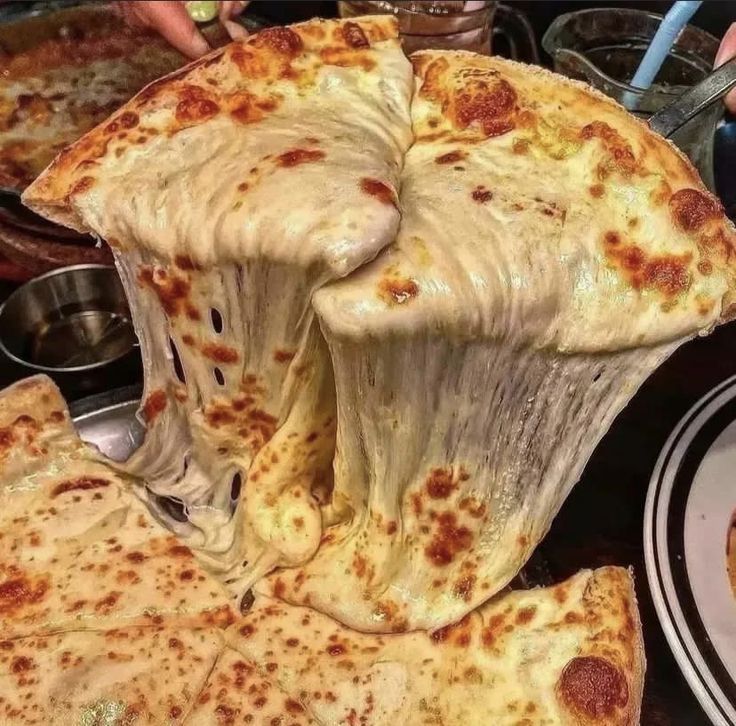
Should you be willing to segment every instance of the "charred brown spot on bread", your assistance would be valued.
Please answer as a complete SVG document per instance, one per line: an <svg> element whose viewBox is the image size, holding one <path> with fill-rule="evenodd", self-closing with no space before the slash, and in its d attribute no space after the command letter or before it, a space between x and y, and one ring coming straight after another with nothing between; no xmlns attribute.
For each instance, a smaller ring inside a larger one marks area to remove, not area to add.
<svg viewBox="0 0 736 726"><path fill-rule="evenodd" d="M126 129L131 129L137 126L139 122L139 116L134 112L130 111L126 111L119 115L116 120L120 127Z"/></svg>
<svg viewBox="0 0 736 726"><path fill-rule="evenodd" d="M181 313L186 303L191 287L188 280L177 275L170 275L164 270L160 270L155 274L151 267L145 266L140 269L138 278L141 285L150 289L156 294L165 312L170 316L175 317Z"/></svg>
<svg viewBox="0 0 736 726"><path fill-rule="evenodd" d="M493 193L489 190L488 190L483 186L478 186L472 191L471 196L473 200L481 204L491 201L493 197Z"/></svg>
<svg viewBox="0 0 736 726"><path fill-rule="evenodd" d="M191 550L187 546L178 544L174 544L168 548L168 554L173 557L184 558L189 558L193 557Z"/></svg>
<svg viewBox="0 0 736 726"><path fill-rule="evenodd" d="M389 275L379 280L377 293L380 299L390 305L399 305L404 304L416 297L419 293L419 288L417 284L414 280L393 275Z"/></svg>
<svg viewBox="0 0 736 726"><path fill-rule="evenodd" d="M675 298L688 291L692 282L692 276L689 267L693 254L649 256L637 245L625 245L617 242L618 236L613 237L616 233L608 232L605 238L607 244L606 253L607 259L622 272L635 290L653 290L668 298Z"/></svg>
<svg viewBox="0 0 736 726"><path fill-rule="evenodd" d="M594 121L581 129L580 138L585 141L598 138L607 152L606 158L598 164L598 175L600 179L606 179L612 172L617 171L626 176L633 174L638 169L638 163L630 145L618 131L603 121Z"/></svg>
<svg viewBox="0 0 736 726"><path fill-rule="evenodd" d="M558 681L557 692L560 699L572 712L593 719L600 719L610 717L620 708L624 708L629 700L627 681L620 669L609 661L597 656L580 656L572 659L565 667Z"/></svg>
<svg viewBox="0 0 736 726"><path fill-rule="evenodd" d="M224 345L212 343L207 343L202 347L201 351L206 357L216 362L230 364L235 363L239 360L239 356L237 350Z"/></svg>
<svg viewBox="0 0 736 726"><path fill-rule="evenodd" d="M10 579L0 583L0 613L9 613L40 602L44 599L50 588L48 578L39 578L34 580L20 572L16 572Z"/></svg>
<svg viewBox="0 0 736 726"><path fill-rule="evenodd" d="M179 89L177 94L179 99L175 111L175 119L181 124L188 124L199 123L209 119L216 115L220 110L219 106L205 90L198 86L188 84L183 86Z"/></svg>
<svg viewBox="0 0 736 726"><path fill-rule="evenodd" d="M94 607L95 611L102 613L107 613L111 611L114 606L115 606L122 595L122 593L118 591L112 591L95 603Z"/></svg>
<svg viewBox="0 0 736 726"><path fill-rule="evenodd" d="M522 624L528 624L534 618L536 611L536 606L527 606L519 609L516 614L516 623L521 625Z"/></svg>
<svg viewBox="0 0 736 726"><path fill-rule="evenodd" d="M284 703L285 708L287 713L294 715L300 714L304 712L304 707L298 702L291 698L287 698Z"/></svg>
<svg viewBox="0 0 736 726"><path fill-rule="evenodd" d="M325 158L325 152L317 149L294 149L283 153L276 157L275 163L279 166L286 168L293 167L304 164L316 162Z"/></svg>
<svg viewBox="0 0 736 726"><path fill-rule="evenodd" d="M514 628L507 622L507 613L504 612L491 615L481 633L481 640L485 648L492 649L496 647L498 639L505 633L509 632Z"/></svg>
<svg viewBox="0 0 736 726"><path fill-rule="evenodd" d="M271 28L266 28L253 37L253 45L257 47L267 47L282 55L293 57L299 54L303 48L303 42L300 36L292 29L285 27L275 27Z"/></svg>
<svg viewBox="0 0 736 726"><path fill-rule="evenodd" d="M341 48L323 48L319 53L321 61L326 65L331 65L348 68L353 67L358 67L367 72L373 70L376 65L376 61L372 56L370 51L365 49Z"/></svg>
<svg viewBox="0 0 736 726"><path fill-rule="evenodd" d="M293 359L295 355L295 351L291 351L278 349L274 353L274 361L278 363L289 363Z"/></svg>
<svg viewBox="0 0 736 726"><path fill-rule="evenodd" d="M462 577L456 582L453 588L453 593L458 599L462 599L466 602L470 602L477 577L473 573Z"/></svg>
<svg viewBox="0 0 736 726"><path fill-rule="evenodd" d="M63 481L54 487L50 496L54 498L70 491L83 491L108 487L111 483L107 480L102 478L85 476L76 479Z"/></svg>
<svg viewBox="0 0 736 726"><path fill-rule="evenodd" d="M693 232L702 228L708 221L719 218L722 213L721 205L713 198L706 194L695 189L688 189L677 190L670 198L669 205L671 213L677 225L684 231Z"/></svg>
<svg viewBox="0 0 736 726"><path fill-rule="evenodd" d="M486 505L475 497L471 495L462 498L459 502L458 506L461 511L467 512L467 514L473 518L478 519L482 518L486 512Z"/></svg>
<svg viewBox="0 0 736 726"><path fill-rule="evenodd" d="M466 81L462 89L455 92L454 99L454 123L461 128L466 128L472 124L478 124L484 135L489 137L505 134L514 128L513 114L517 104L517 94L509 82L490 72L486 77L472 76Z"/></svg>
<svg viewBox="0 0 736 726"><path fill-rule="evenodd" d="M146 423L152 423L157 417L161 413L165 410L167 403L167 397L165 391L161 389L159 389L152 392L146 399L143 406L143 417Z"/></svg>
<svg viewBox="0 0 736 726"><path fill-rule="evenodd" d="M95 180L92 176L83 176L78 180L74 183L69 192L69 196L73 196L79 194L89 191L94 184Z"/></svg>
<svg viewBox="0 0 736 726"><path fill-rule="evenodd" d="M430 638L433 643L444 643L462 647L466 647L470 642L470 621L467 615L457 623L446 626L431 633Z"/></svg>
<svg viewBox="0 0 736 726"><path fill-rule="evenodd" d="M417 64L418 72L424 76L420 94L435 102L442 107L444 113L455 127L465 129L472 125L476 125L485 137L501 135L514 128L513 116L517 108L517 95L513 87L494 70L478 67L463 68L453 76L448 60L444 58L435 59L423 68L424 63L420 57ZM452 88L459 82L460 87Z"/></svg>
<svg viewBox="0 0 736 726"><path fill-rule="evenodd" d="M454 512L448 511L439 514L436 518L433 538L424 550L426 556L431 563L437 566L447 566L455 559L456 555L471 548L473 540L472 532L467 527L458 524L457 518Z"/></svg>
<svg viewBox="0 0 736 726"><path fill-rule="evenodd" d="M235 94L229 99L228 112L231 118L239 123L246 124L254 123L263 119L266 113L275 110L279 104L278 100L270 97L262 99L258 99L248 92L240 92Z"/></svg>
<svg viewBox="0 0 736 726"><path fill-rule="evenodd" d="M199 270L202 268L193 261L191 257L187 255L176 255L174 259L175 264L178 268L182 270L189 271Z"/></svg>
<svg viewBox="0 0 736 726"><path fill-rule="evenodd" d="M370 43L362 29L357 23L351 22L345 22L341 27L343 39L348 46L354 48L365 48L370 47Z"/></svg>
<svg viewBox="0 0 736 726"><path fill-rule="evenodd" d="M600 198L604 195L605 191L604 185L600 183L596 183L589 187L589 192L592 197L596 198Z"/></svg>
<svg viewBox="0 0 736 726"><path fill-rule="evenodd" d="M454 480L452 470L440 468L435 468L430 473L425 484L427 492L432 499L446 499L457 488L457 484Z"/></svg>
<svg viewBox="0 0 736 726"><path fill-rule="evenodd" d="M691 275L688 269L686 256L679 257L670 254L670 256L654 258L647 263L644 270L644 283L646 287L657 289L663 294L670 297L677 296L689 289L691 282Z"/></svg>
<svg viewBox="0 0 736 726"><path fill-rule="evenodd" d="M385 204L394 204L394 194L392 189L386 184L379 180L371 178L362 178L360 182L360 188L364 193L377 199Z"/></svg>
<svg viewBox="0 0 736 726"><path fill-rule="evenodd" d="M466 152L459 150L453 150L455 151L448 152L439 156L435 158L435 163L443 165L448 164L453 164L458 162L466 158L467 156Z"/></svg>
<svg viewBox="0 0 736 726"><path fill-rule="evenodd" d="M25 656L15 656L11 663L11 671L15 674L25 673L35 669L37 667L34 660L32 658Z"/></svg>

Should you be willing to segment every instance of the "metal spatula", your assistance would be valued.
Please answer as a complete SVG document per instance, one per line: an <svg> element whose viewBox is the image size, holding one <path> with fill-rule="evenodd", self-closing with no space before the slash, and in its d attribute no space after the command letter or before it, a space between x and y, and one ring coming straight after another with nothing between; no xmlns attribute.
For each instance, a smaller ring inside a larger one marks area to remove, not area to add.
<svg viewBox="0 0 736 726"><path fill-rule="evenodd" d="M683 94L676 100L663 108L651 117L648 121L650 128L665 137L669 137L682 126L709 106L727 94L732 88L736 87L736 58L728 61Z"/></svg>

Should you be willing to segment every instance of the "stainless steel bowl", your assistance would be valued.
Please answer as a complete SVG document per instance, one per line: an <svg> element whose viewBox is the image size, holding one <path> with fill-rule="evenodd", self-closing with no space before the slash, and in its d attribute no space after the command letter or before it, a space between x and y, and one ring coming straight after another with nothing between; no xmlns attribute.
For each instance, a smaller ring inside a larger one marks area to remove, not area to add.
<svg viewBox="0 0 736 726"><path fill-rule="evenodd" d="M32 369L52 373L78 373L97 369L123 357L135 346L136 340L123 287L114 267L101 265L77 265L54 270L30 281L12 293L0 310L0 349L15 362Z"/></svg>

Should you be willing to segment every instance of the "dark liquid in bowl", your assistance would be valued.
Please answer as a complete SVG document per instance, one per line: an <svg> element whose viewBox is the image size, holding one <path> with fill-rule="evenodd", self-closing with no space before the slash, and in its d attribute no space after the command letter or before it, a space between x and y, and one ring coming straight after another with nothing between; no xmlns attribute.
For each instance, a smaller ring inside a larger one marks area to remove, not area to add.
<svg viewBox="0 0 736 726"><path fill-rule="evenodd" d="M26 339L23 346L24 357L34 364L55 368L84 366L115 359L126 353L135 344L135 335L129 319L117 313L107 311L83 309L70 310L66 309L63 316L39 325Z"/></svg>

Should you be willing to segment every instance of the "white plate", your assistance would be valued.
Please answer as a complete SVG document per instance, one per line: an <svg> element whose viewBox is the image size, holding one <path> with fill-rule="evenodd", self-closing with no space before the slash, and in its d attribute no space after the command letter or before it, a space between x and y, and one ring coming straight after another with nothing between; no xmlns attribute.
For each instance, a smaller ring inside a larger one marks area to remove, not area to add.
<svg viewBox="0 0 736 726"><path fill-rule="evenodd" d="M650 483L644 518L644 544L647 573L656 611L676 660L699 701L714 725L736 726L736 599L730 587L726 565L726 545L729 528L736 505L736 375L716 387L700 400L679 423L661 452Z"/></svg>

